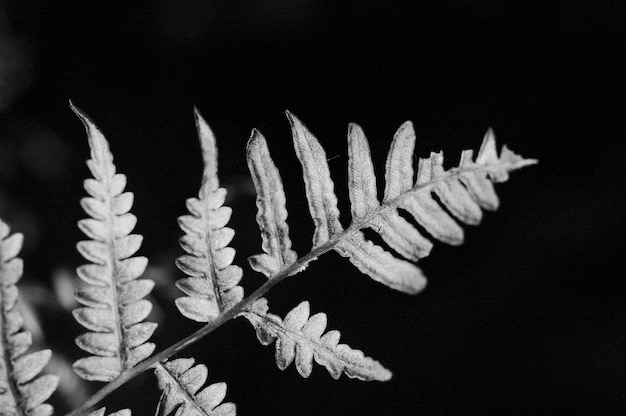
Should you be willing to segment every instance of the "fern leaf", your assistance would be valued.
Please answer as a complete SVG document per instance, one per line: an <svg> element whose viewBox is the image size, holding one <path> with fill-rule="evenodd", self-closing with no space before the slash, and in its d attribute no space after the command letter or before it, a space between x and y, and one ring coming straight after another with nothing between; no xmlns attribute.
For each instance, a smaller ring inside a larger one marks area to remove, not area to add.
<svg viewBox="0 0 626 416"><path fill-rule="evenodd" d="M217 173L217 150L213 133L200 115L196 110L195 115L197 129L201 145L204 163L204 170L202 183L198 198L187 199L187 208L191 214L179 217L179 226L187 234L180 239L181 246L188 254L177 258L176 265L189 277L178 280L176 286L187 295L176 299L176 305L181 313L188 318L200 322L209 322L243 299L243 288L238 284L242 276L242 268L232 264L235 253L233 248L227 247L234 235L234 231L226 226L231 216L232 209L223 205L226 195L226 189L220 188Z"/></svg>
<svg viewBox="0 0 626 416"><path fill-rule="evenodd" d="M291 249L291 243L288 226L286 222L287 214L285 196L281 177L270 155L265 138L259 131L254 129L247 145L247 157L248 165L257 193L256 203L258 210L256 219L262 233L262 247L265 253L252 256L248 259L253 270L264 273L269 279L283 267L292 263L297 259L297 253Z"/></svg>
<svg viewBox="0 0 626 416"><path fill-rule="evenodd" d="M493 133L490 129L485 136L476 160L472 162L472 151L463 152L459 167L446 171L443 167L443 154L433 152L429 158L420 160L415 182L412 161L415 144L415 135L411 122L402 125L395 134L387 159L385 176L386 184L382 205L376 198L375 178L366 138L360 128L352 126L348 135L349 151L350 196L353 215L352 230L344 235L334 248L342 255L349 258L362 271L375 280L407 293L417 293L425 286L426 280L418 268L404 260L396 258L389 252L365 239L358 230L368 226L381 235L384 241L402 257L408 260L415 261L428 255L432 247L432 242L398 214L397 208L405 209L429 234L431 238L454 245L463 243L464 233L458 222L476 226L482 220L482 209L497 209L498 201L492 182L501 182L508 179L508 172L536 162L531 159L524 159L504 147L498 157Z"/></svg>
<svg viewBox="0 0 626 416"><path fill-rule="evenodd" d="M133 193L124 191L126 184L126 175L117 173L107 141L95 124L80 110L72 105L74 111L85 125L92 157L86 162L94 178L85 180L85 188L90 196L81 200L82 207L91 218L79 221L79 227L91 240L78 242L77 249L91 264L80 266L77 270L78 275L87 284L75 292L76 299L84 306L73 311L75 319L89 331L76 338L77 345L91 355L76 361L73 366L77 374L86 380L109 381L152 354L156 346L148 341L158 324L144 321L152 309L152 304L143 298L151 292L154 285L152 280L138 278L145 270L148 260L144 257L132 257L141 246L142 236L131 233L136 224L136 217L129 212L133 203Z"/></svg>
<svg viewBox="0 0 626 416"><path fill-rule="evenodd" d="M406 121L396 132L386 161L384 197L383 202L387 202L407 191L413 186L413 155L415 147L415 134L412 122ZM407 221L394 210L390 210L375 217L372 228L376 230L387 244L405 258L412 261L416 261L429 255L433 245L428 239L423 236Z"/></svg>
<svg viewBox="0 0 626 416"><path fill-rule="evenodd" d="M384 284L394 289L402 291L406 293L415 294L422 290L426 285L426 279L420 269L411 263L394 257L390 252L384 250L382 247L375 244L365 238L361 231L357 230L343 239L335 248L338 253L344 257L348 257L350 260L361 272L366 274L374 280Z"/></svg>
<svg viewBox="0 0 626 416"><path fill-rule="evenodd" d="M414 194L406 193L410 197L403 200L399 206L409 212L419 224L435 238L443 242L453 245L458 245L462 243L464 238L464 233L462 228L458 224L433 198L431 192L423 192ZM430 182L433 178L432 173L432 165L439 160L438 154L431 153L431 159L420 159L419 163L416 187L424 186Z"/></svg>
<svg viewBox="0 0 626 416"><path fill-rule="evenodd" d="M426 281L419 268L411 263L429 255L435 240L454 245L462 244L465 235L459 223L478 225L482 218L482 209L495 210L498 206L498 199L492 183L506 181L510 171L535 163L535 159L524 159L504 147L498 156L493 131L489 128L475 161L471 151L463 151L459 166L446 171L443 167L443 154L433 152L429 158L419 160L417 175L414 179L413 161L416 138L412 123L406 121L395 133L386 161L384 198L381 204L377 197L376 179L369 145L361 127L351 123L348 130L349 174L349 193L351 204L352 222L349 229L342 233L337 202L324 151L317 140L295 116L287 112L293 134L296 153L302 165L309 210L315 223L314 248L324 244L346 257L363 272L375 280L401 291L413 294L423 289ZM371 228L395 251L400 258L364 238L362 228ZM406 210L429 235L424 235L400 215L398 209Z"/></svg>
<svg viewBox="0 0 626 416"><path fill-rule="evenodd" d="M342 231L342 227L339 218L339 211L337 207L337 199L334 193L334 185L331 179L325 152L318 141L296 116L287 111L287 116L290 122L296 154L303 168L303 174L309 209L315 225L315 231L312 245L316 247L326 242L333 236Z"/></svg>
<svg viewBox="0 0 626 416"><path fill-rule="evenodd" d="M312 371L312 363L314 359L318 364L325 366L333 378L338 379L343 372L349 377L368 381L372 380L385 381L390 379L392 374L377 361L365 356L362 351L352 349L344 344L339 344L340 332L335 330L324 333L328 319L324 313L320 313L310 316L309 303L305 301L301 303L287 314L284 320L278 316L268 312L269 308L266 298L260 298L251 305L243 314L255 328L258 339L264 346L276 341L276 360L278 367L282 370L286 369L291 363L295 362L296 369L305 378L309 377Z"/></svg>
<svg viewBox="0 0 626 416"><path fill-rule="evenodd" d="M174 413L178 416L236 416L236 406L232 403L222 403L226 394L226 384L222 382L212 384L203 388L207 380L208 370L204 364L194 365L194 358L181 358L162 364L157 364L155 372L159 382L159 387L163 391L156 412L156 416L166 416Z"/></svg>
<svg viewBox="0 0 626 416"><path fill-rule="evenodd" d="M396 258L382 248L365 239L362 233L358 230L345 237L335 249L342 255L349 258L362 272L367 274L375 280L396 289L415 294L425 286L426 282L419 269L410 263ZM351 124L348 131L349 175L349 194L351 203L353 220L363 218L375 212L380 206L377 196L376 181L373 165L371 159L369 145L361 127L355 124ZM411 230L415 229L400 216L391 213L377 217L377 229L385 241L393 248L411 259L414 252L419 252L421 240L411 244ZM390 178L392 182L401 182L401 178L397 174L398 179Z"/></svg>
<svg viewBox="0 0 626 416"><path fill-rule="evenodd" d="M35 352L27 353L32 341L30 332L24 330L22 317L16 308L18 297L18 291L16 284L22 275L23 265L22 259L17 257L22 246L23 236L18 233L10 235L10 228L0 219L0 361L0 415L31 416L46 416L54 413L51 405L44 403L55 390L58 383L58 377L51 375L40 375L41 371L51 358L51 351L47 349Z"/></svg>
<svg viewBox="0 0 626 416"><path fill-rule="evenodd" d="M415 146L416 137L412 123L408 120L398 129L394 136L386 162L385 179L386 184L384 194L384 203L395 198L410 189L413 185L413 157Z"/></svg>
<svg viewBox="0 0 626 416"><path fill-rule="evenodd" d="M121 410L108 414L108 416L131 416L132 412L128 409L121 409ZM99 409L88 414L87 416L105 416L106 408L105 409L104 407Z"/></svg>
<svg viewBox="0 0 626 416"><path fill-rule="evenodd" d="M362 128L356 124L350 123L348 133L348 141L349 163L348 169L349 179L349 195L351 203L352 213L352 218L360 218L377 209L380 205L377 197L376 180L374 172L374 167L370 155L370 149Z"/></svg>

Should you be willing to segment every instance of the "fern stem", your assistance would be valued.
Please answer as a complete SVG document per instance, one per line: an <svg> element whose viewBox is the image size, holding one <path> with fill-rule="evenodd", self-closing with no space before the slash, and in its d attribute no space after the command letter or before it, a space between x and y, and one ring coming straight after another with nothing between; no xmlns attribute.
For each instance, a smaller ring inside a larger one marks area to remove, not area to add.
<svg viewBox="0 0 626 416"><path fill-rule="evenodd" d="M389 210L394 209L411 193L417 193L430 192L437 183L457 177L464 172L494 169L509 169L513 168L507 165L503 166L491 165L491 166L452 168L444 174L431 181L415 186L397 197L383 204L363 217L354 220L350 226L324 243L314 248L308 253L280 271L251 294L233 307L220 315L213 321L207 324L188 336L158 353L153 355L129 369L124 371L116 378L104 386L88 399L84 404L67 414L66 416L80 416L85 414L110 394L144 371L151 369L203 338L243 312L255 301L264 295L272 288L286 278L295 274L321 255L333 249L348 235L356 231L369 226L374 218ZM527 164L537 163L534 159L523 161Z"/></svg>
<svg viewBox="0 0 626 416"><path fill-rule="evenodd" d="M205 325L185 338L123 372L116 378L104 386L93 395L82 405L69 413L65 416L79 416L85 414L110 394L138 375L162 362L203 338L243 312L256 300L265 294L278 283L307 265L311 261L332 249L338 242L339 238L333 238L326 243L312 250L306 255L282 270L235 306L222 314L213 321Z"/></svg>

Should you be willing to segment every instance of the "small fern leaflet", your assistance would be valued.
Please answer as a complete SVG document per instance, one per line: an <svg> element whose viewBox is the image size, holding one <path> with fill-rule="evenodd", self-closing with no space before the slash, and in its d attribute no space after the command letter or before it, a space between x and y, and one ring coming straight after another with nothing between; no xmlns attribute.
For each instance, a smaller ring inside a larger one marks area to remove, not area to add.
<svg viewBox="0 0 626 416"><path fill-rule="evenodd" d="M319 246L343 230L339 218L339 211L337 207L337 198L334 193L334 184L330 177L330 172L326 160L326 153L316 138L300 121L296 116L287 111L286 113L291 126L296 154L302 165L306 194L311 215L315 224L315 230L313 240L313 247Z"/></svg>
<svg viewBox="0 0 626 416"><path fill-rule="evenodd" d="M284 320L278 316L270 313L266 298L260 298L251 305L243 314L255 328L257 336L262 345L268 345L276 340L276 361L279 369L284 370L294 361L297 371L305 378L309 377L312 371L312 363L314 359L318 364L325 366L332 377L338 379L344 372L348 377L368 381L374 380L383 381L389 380L393 374L377 361L365 356L362 351L352 349L344 344L339 344L340 332L335 330L324 333L326 329L327 317L323 312L310 316L310 308L307 300L301 303L287 314Z"/></svg>
<svg viewBox="0 0 626 416"><path fill-rule="evenodd" d="M283 184L279 172L270 156L265 137L258 131L254 129L247 145L247 159L249 168L257 193L256 203L258 208L256 219L261 231L263 241L262 246L265 253L252 256L248 259L253 269L263 273L269 278L285 266L294 262L297 258L296 252L291 249L291 243L288 226L286 222L287 214Z"/></svg>
<svg viewBox="0 0 626 416"><path fill-rule="evenodd" d="M426 280L419 268L405 260L416 261L430 253L432 242L398 214L398 209L404 209L435 239L451 245L463 243L464 233L457 221L471 225L477 225L482 217L482 209L495 210L499 204L492 183L506 181L510 171L535 163L534 159L524 159L505 147L498 156L492 129L488 130L475 161L471 151L463 151L459 166L446 171L443 167L443 154L433 152L428 159L420 159L415 181L412 160L415 147L415 135L411 122L404 123L395 134L386 163L386 186L382 203L378 202L375 176L368 142L361 128L355 124L350 125L348 135L349 165L349 193L351 202L352 224L343 233L325 154L318 141L296 117L287 112L287 116L291 124L295 149L302 166L309 208L315 224L314 248L326 242L328 249L333 249L356 265L359 270L387 286L407 293L416 294L426 286ZM360 230L368 227L380 234L384 241L404 259L395 257L392 253L366 239ZM434 193L440 202L433 198Z"/></svg>
<svg viewBox="0 0 626 416"><path fill-rule="evenodd" d="M34 352L26 353L32 342L30 332L23 329L23 319L16 307L18 300L18 291L16 284L22 275L23 265L22 259L17 257L22 246L23 236L18 233L10 235L10 228L0 219L0 415L31 416L47 416L53 414L53 407L45 402L57 387L58 377L51 375L38 375L51 358L51 351L47 349Z"/></svg>
<svg viewBox="0 0 626 416"><path fill-rule="evenodd" d="M208 376L208 368L203 364L194 365L194 358L181 358L162 364L157 364L155 372L159 381L159 387L163 391L156 412L156 416L166 416L175 413L176 416L236 416L236 406L232 403L222 403L225 397L227 386L224 382L215 383L203 388Z"/></svg>
<svg viewBox="0 0 626 416"><path fill-rule="evenodd" d="M179 217L178 221L180 228L187 234L180 239L180 245L188 254L179 257L176 261L178 268L190 277L176 281L176 286L188 296L177 298L175 302L179 310L185 317L200 322L210 322L243 299L243 288L238 285L242 276L242 268L232 264L236 251L228 246L235 234L233 229L225 226L230 219L232 208L223 206L226 196L226 189L220 187L217 175L217 151L214 134L196 109L195 111L196 125L203 155L204 171L198 198L188 198L186 204L190 214Z"/></svg>
<svg viewBox="0 0 626 416"><path fill-rule="evenodd" d="M92 156L87 164L95 179L86 179L83 185L90 196L81 200L82 207L91 218L79 221L79 227L91 240L78 242L77 249L91 264L80 266L77 270L78 275L87 284L75 292L76 299L84 306L73 311L75 319L89 331L76 338L77 346L93 355L76 361L73 366L77 374L86 380L109 381L152 354L156 346L148 341L158 324L143 321L151 312L152 304L144 298L151 292L155 282L148 279L137 279L145 270L148 260L144 257L132 257L141 246L142 235L130 234L136 224L136 217L129 212L133 203L133 193L124 191L127 176L117 173L107 141L92 121L81 111L72 105L73 109L86 127Z"/></svg>

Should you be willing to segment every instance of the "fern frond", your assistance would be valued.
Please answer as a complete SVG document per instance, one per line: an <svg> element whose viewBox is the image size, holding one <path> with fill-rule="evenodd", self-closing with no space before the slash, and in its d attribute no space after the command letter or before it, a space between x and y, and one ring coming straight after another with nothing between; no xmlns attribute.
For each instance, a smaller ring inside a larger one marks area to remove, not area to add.
<svg viewBox="0 0 626 416"><path fill-rule="evenodd" d="M155 372L159 381L159 387L163 391L156 412L156 416L166 416L174 413L178 416L236 416L236 406L230 402L222 403L225 397L227 386L224 382L215 383L203 388L207 380L208 370L204 364L198 364L194 366L194 358L182 358L161 364L157 364Z"/></svg>
<svg viewBox="0 0 626 416"><path fill-rule="evenodd" d="M287 314L284 320L278 316L270 313L266 298L260 298L251 305L243 314L255 328L257 336L262 345L268 345L276 340L276 361L279 369L284 370L294 361L297 370L304 378L309 377L312 371L312 363L314 359L318 364L325 366L332 377L338 379L344 372L348 377L368 381L374 380L383 381L389 380L393 374L377 361L364 355L362 351L352 349L344 344L339 344L340 333L334 329L324 334L327 323L327 317L323 312L310 316L310 308L307 300L301 303Z"/></svg>
<svg viewBox="0 0 626 416"><path fill-rule="evenodd" d="M132 412L128 409L121 409L121 410L108 414L108 416L131 416ZM106 408L105 409L104 407L99 409L88 414L87 416L105 416Z"/></svg>
<svg viewBox="0 0 626 416"><path fill-rule="evenodd" d="M398 290L416 292L425 287L426 281L419 268L410 263L396 258L381 247L365 239L362 232L355 230L339 243L336 249L341 255L349 257L359 270L376 280ZM349 175L349 195L351 203L352 219L361 218L371 215L375 215L380 206L377 196L377 190L373 164L371 160L369 144L361 127L352 122L348 129ZM424 245L417 231L397 213L387 213L376 218L376 227L385 241L400 253L416 260L417 253L430 251L430 247ZM391 183L397 182L394 177ZM399 177L397 183L403 180Z"/></svg>
<svg viewBox="0 0 626 416"><path fill-rule="evenodd" d="M297 258L296 252L291 249L291 243L288 226L286 222L287 213L284 189L281 177L270 155L265 138L256 128L252 133L247 145L247 162L257 193L256 203L258 210L256 219L261 231L262 239L262 247L265 253L252 256L248 259L253 269L263 273L269 278L286 265L293 263Z"/></svg>
<svg viewBox="0 0 626 416"><path fill-rule="evenodd" d="M385 180L384 201L391 201L413 186L413 156L415 145L415 133L411 121L406 121L396 132L386 161ZM429 255L433 245L431 241L420 234L410 223L400 216L396 210L390 210L373 219L377 222L374 226L385 242L402 256L411 261L416 261ZM362 140L366 141L364 134ZM360 216L352 216L356 218Z"/></svg>
<svg viewBox="0 0 626 416"><path fill-rule="evenodd" d="M53 414L53 407L45 402L56 389L58 382L58 377L53 375L40 375L41 371L51 358L51 351L47 349L34 352L26 353L32 342L31 333L23 329L23 319L16 307L18 299L18 291L16 284L22 275L23 267L23 260L17 257L22 246L23 236L18 233L10 235L10 228L0 219L0 415L31 416L45 416Z"/></svg>
<svg viewBox="0 0 626 416"><path fill-rule="evenodd" d="M81 200L82 207L91 218L79 221L79 227L91 240L78 242L77 249L91 264L80 266L77 270L78 275L87 284L75 292L75 297L85 307L74 309L73 314L77 321L90 331L76 338L77 346L93 355L77 360L72 367L80 377L88 380L109 381L152 354L156 345L148 341L158 324L144 321L151 311L153 305L145 298L151 291L155 283L148 279L137 279L145 270L148 260L142 256L131 257L140 247L143 236L131 233L136 224L136 217L129 212L133 203L133 193L124 191L126 184L126 175L117 173L107 141L92 121L80 110L72 105L73 109L86 127L92 158L86 162L95 179L85 179L84 186L90 196Z"/></svg>
<svg viewBox="0 0 626 416"><path fill-rule="evenodd" d="M187 234L180 239L181 246L188 254L177 258L176 265L189 277L178 280L175 285L187 295L176 299L176 305L181 313L188 318L200 322L210 322L243 299L243 288L238 284L242 276L242 269L232 263L236 251L231 247L227 247L235 233L231 228L225 226L229 221L232 211L230 207L223 206L226 196L226 189L220 187L217 175L217 150L213 133L196 109L195 116L197 129L203 154L204 168L202 183L198 198L189 198L186 202L190 214L179 217L178 221L181 229Z"/></svg>
<svg viewBox="0 0 626 416"><path fill-rule="evenodd" d="M425 288L426 280L419 268L405 260L416 261L430 254L433 239L452 245L463 243L464 233L458 222L476 226L482 219L482 209L495 210L499 204L492 183L506 181L510 171L535 163L534 159L524 159L506 148L498 155L492 130L488 130L475 162L471 151L463 151L460 166L446 171L443 167L443 154L432 152L430 158L420 160L415 181L413 169L413 154L415 147L415 134L411 122L404 123L395 134L387 159L385 176L386 184L382 204L377 197L376 180L368 143L362 129L357 124L351 124L348 133L349 168L349 193L351 204L352 222L349 228L342 232L336 198L324 151L318 141L296 117L286 112L292 127L295 149L302 165L308 203L316 228L313 247L326 243L371 278L397 290L414 294ZM369 227L378 233L386 243L404 259L395 257L392 253L366 239L360 230ZM400 208L405 210L431 235L427 238L399 214Z"/></svg>
<svg viewBox="0 0 626 416"><path fill-rule="evenodd" d="M302 165L305 188L309 209L315 225L315 230L313 240L313 247L319 246L343 230L339 218L339 211L337 207L337 198L334 192L334 184L330 177L330 172L326 160L326 153L316 138L302 123L297 117L287 111L286 113L291 126L296 154Z"/></svg>

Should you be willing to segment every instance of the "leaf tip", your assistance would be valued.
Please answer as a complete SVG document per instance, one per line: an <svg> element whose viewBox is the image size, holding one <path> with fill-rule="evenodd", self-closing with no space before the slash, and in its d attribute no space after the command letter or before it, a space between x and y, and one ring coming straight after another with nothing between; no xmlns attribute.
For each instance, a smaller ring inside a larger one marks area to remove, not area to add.
<svg viewBox="0 0 626 416"><path fill-rule="evenodd" d="M359 136L363 136L364 134L362 127L359 124L352 122L348 124L348 140L350 141L354 140Z"/></svg>
<svg viewBox="0 0 626 416"><path fill-rule="evenodd" d="M253 147L258 145L260 141L264 140L264 136L263 135L258 129L254 128L252 130L246 146L247 151L250 152Z"/></svg>
<svg viewBox="0 0 626 416"><path fill-rule="evenodd" d="M476 164L484 164L490 162L496 162L498 158L496 147L495 133L492 127L489 127L485 134L478 153L476 160Z"/></svg>
<svg viewBox="0 0 626 416"><path fill-rule="evenodd" d="M412 264L411 271L404 277L404 281L400 284L396 286L389 286L393 288L409 295L416 295L422 292L426 288L428 284L428 280L420 268Z"/></svg>
<svg viewBox="0 0 626 416"><path fill-rule="evenodd" d="M198 109L194 106L194 117L197 131L200 138L201 143L204 148L204 142L207 140L212 140L214 143L214 134L206 121L200 113Z"/></svg>
<svg viewBox="0 0 626 416"><path fill-rule="evenodd" d="M298 117L288 110L285 110L285 113L291 126L292 130L293 130L299 127L302 128L303 124L299 119Z"/></svg>
<svg viewBox="0 0 626 416"><path fill-rule="evenodd" d="M414 133L414 126L411 120L406 120L399 128L399 129L413 131Z"/></svg>
<svg viewBox="0 0 626 416"><path fill-rule="evenodd" d="M69 102L69 106L72 111L76 114L88 130L89 126L94 124L90 117L82 110L74 104L74 103L70 98Z"/></svg>
<svg viewBox="0 0 626 416"><path fill-rule="evenodd" d="M381 366L382 367L377 376L377 380L383 382L389 381L393 376L393 373L389 370Z"/></svg>
<svg viewBox="0 0 626 416"><path fill-rule="evenodd" d="M204 178L212 178L216 180L217 176L217 159L218 151L217 151L215 135L208 124L197 109L194 106L194 115L197 133L200 144L204 167ZM212 186L217 187L217 183L212 183Z"/></svg>

